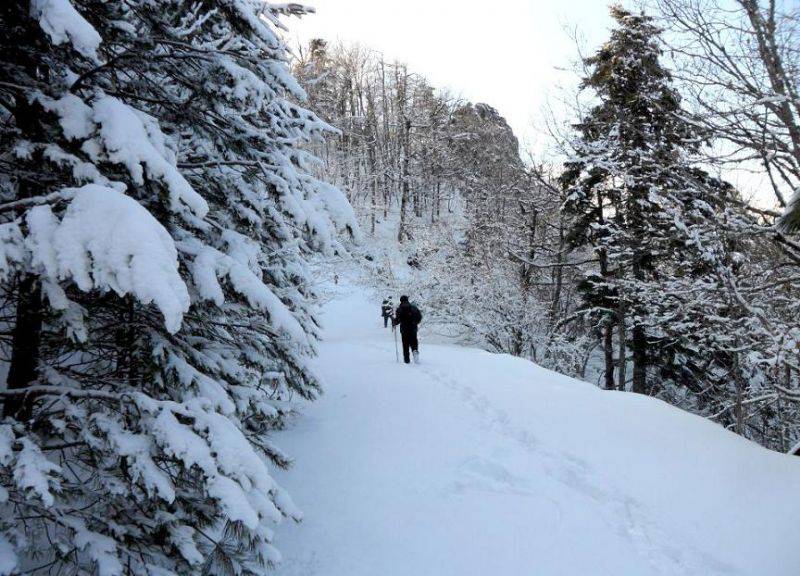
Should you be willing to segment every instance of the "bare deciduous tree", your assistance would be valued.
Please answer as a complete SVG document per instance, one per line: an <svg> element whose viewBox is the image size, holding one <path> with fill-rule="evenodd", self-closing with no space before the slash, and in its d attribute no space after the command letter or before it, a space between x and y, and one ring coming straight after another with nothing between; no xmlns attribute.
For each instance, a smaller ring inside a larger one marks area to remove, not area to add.
<svg viewBox="0 0 800 576"><path fill-rule="evenodd" d="M654 9L661 17L661 25L667 29L670 45L684 93L706 127L725 142L715 159L729 167L758 167L763 173L766 187L771 189L779 206L788 207L793 190L800 186L800 5L793 1L773 0L646 0L645 5ZM794 217L800 224L800 210Z"/></svg>

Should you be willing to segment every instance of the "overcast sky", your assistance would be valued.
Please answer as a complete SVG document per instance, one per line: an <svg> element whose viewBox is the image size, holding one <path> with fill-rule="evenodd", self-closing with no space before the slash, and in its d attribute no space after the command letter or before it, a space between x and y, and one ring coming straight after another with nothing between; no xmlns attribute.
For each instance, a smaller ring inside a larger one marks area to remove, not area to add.
<svg viewBox="0 0 800 576"><path fill-rule="evenodd" d="M583 38L585 48L591 51L608 37L611 24L608 8L612 0L497 0L493 2L477 0L304 0L316 9L316 14L288 21L295 42L318 37L331 41L357 42L384 53L386 57L407 63L412 71L422 74L437 88L449 88L456 94L474 102L485 102L496 108L508 121L521 141L523 152L530 149L539 156L547 143L547 138L536 130L542 128L541 112L548 99L557 98L559 84L577 81L573 73L561 71L577 59L576 47L568 30L577 29ZM763 185L762 178L743 171L726 172L725 176L747 196L754 194L760 197L759 203L770 207L775 200Z"/></svg>
<svg viewBox="0 0 800 576"><path fill-rule="evenodd" d="M532 123L561 77L556 68L566 66L577 54L566 28L578 26L591 46L598 44L606 38L610 24L607 1L601 0L500 0L493 2L474 0L306 0L318 13L288 22L297 38L307 40L314 37L360 43L383 52L387 57L408 63L411 70L423 74L435 87L448 87L456 94L475 102L485 102L500 110L523 142L536 147L537 139Z"/></svg>

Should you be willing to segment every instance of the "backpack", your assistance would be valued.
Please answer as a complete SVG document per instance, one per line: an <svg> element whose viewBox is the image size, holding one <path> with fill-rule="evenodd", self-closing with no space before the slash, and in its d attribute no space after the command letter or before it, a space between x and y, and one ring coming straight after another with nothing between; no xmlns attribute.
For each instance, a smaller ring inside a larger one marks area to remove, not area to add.
<svg viewBox="0 0 800 576"><path fill-rule="evenodd" d="M410 315L415 325L421 324L422 319L422 315L420 309L415 305L411 305Z"/></svg>

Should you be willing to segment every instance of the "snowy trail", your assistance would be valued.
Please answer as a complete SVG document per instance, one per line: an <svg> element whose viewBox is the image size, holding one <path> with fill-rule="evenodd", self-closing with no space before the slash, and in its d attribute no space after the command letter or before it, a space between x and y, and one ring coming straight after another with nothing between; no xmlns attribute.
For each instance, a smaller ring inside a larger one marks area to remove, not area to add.
<svg viewBox="0 0 800 576"><path fill-rule="evenodd" d="M324 310L325 336L316 366L326 383L326 395L305 410L276 441L295 457L298 465L278 478L305 512L303 524L281 526L276 541L285 558L276 574L288 576L512 575L795 575L800 573L800 552L795 544L800 534L800 460L768 452L709 423L648 398L605 392L518 359L460 347L421 345L423 364L413 367L395 363L392 333L378 325L377 306L359 288L348 286Z"/></svg>

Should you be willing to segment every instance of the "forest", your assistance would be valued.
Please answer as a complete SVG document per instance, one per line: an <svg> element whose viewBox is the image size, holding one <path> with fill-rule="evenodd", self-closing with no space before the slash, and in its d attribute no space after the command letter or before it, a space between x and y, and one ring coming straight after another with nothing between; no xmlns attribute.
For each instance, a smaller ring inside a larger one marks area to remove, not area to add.
<svg viewBox="0 0 800 576"><path fill-rule="evenodd" d="M798 12L763 11L757 2L737 1L738 10L707 10L714 3L661 0L652 5L651 17L612 8L618 26L602 48L581 62L579 90L570 126L544 124L563 161L522 156L517 138L503 117L488 104L465 101L430 85L424 77L366 47L314 40L300 50L294 72L308 93L311 107L341 131L314 150L324 163L320 176L345 191L365 232L375 236L376 222L392 220L395 240L411 266L425 270L413 283L436 320L464 342L529 359L556 371L594 382L609 390L626 390L650 395L709 418L768 447L787 452L800 441L799 350L797 320L800 209L786 210L800 182L800 137ZM724 176L738 169L763 175L763 202L736 189ZM378 275L391 277L385 265Z"/></svg>
<svg viewBox="0 0 800 576"><path fill-rule="evenodd" d="M645 0L610 6L612 26L601 46L575 50L574 89L560 97L567 116L541 110L539 130L549 150L526 150L501 112L489 103L469 101L371 46L320 37L292 46L292 26L314 8L255 0L17 0L0 7L0 575L262 575L281 570L280 524L304 519L287 471L317 457L284 452L281 441L298 442L304 405L339 397L324 374L347 374L351 367L328 364L324 306L357 277L378 303L386 293L409 293L424 312L422 340L510 355L602 389L603 398L647 396L694 415L684 442L701 444L706 420L722 430L742 463L755 448L797 486L800 432L800 6L790 0ZM565 455L561 483L594 495L574 457ZM486 428L531 449L537 443L505 422L504 412ZM631 534L646 524L627 500L611 498L610 516L625 508ZM557 412L579 429L580 410L559 399ZM356 575L355 571L328 572L289 564L291 574ZM443 370L423 346L421 368ZM351 455L345 438L337 465L347 471ZM434 382L456 382L438 373L419 372ZM367 386L379 386L384 368L377 368ZM336 285L321 282L320 269L335 275ZM653 415L650 426L680 421ZM685 565L658 574L690 574ZM347 421L370 420L368 408Z"/></svg>

